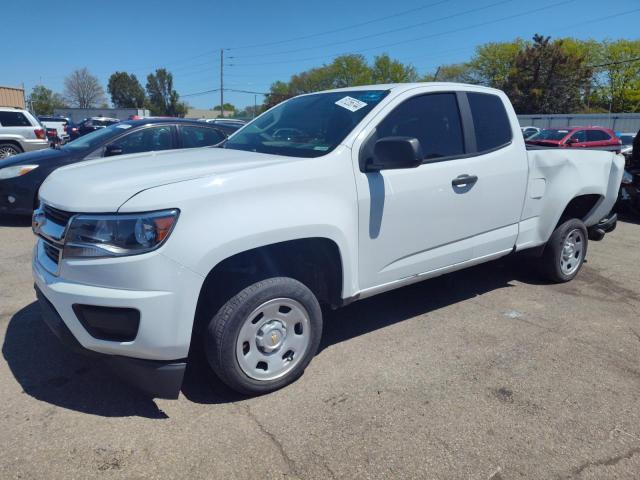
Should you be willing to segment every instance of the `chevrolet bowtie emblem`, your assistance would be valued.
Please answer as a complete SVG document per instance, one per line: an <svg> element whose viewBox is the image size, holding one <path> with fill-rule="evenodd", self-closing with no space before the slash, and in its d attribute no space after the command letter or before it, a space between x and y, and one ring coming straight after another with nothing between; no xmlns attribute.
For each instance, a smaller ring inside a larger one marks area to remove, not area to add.
<svg viewBox="0 0 640 480"><path fill-rule="evenodd" d="M276 333L272 333L271 337L272 343L272 345L276 345L278 337Z"/></svg>

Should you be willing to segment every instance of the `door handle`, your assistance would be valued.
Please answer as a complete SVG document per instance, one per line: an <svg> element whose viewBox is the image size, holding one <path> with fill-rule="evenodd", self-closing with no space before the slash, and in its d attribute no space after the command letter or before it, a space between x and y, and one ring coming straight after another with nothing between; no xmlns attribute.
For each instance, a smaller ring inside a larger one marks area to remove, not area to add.
<svg viewBox="0 0 640 480"><path fill-rule="evenodd" d="M477 182L478 177L475 175L462 174L464 175L460 175L452 180L452 185L455 187L464 187L471 186Z"/></svg>

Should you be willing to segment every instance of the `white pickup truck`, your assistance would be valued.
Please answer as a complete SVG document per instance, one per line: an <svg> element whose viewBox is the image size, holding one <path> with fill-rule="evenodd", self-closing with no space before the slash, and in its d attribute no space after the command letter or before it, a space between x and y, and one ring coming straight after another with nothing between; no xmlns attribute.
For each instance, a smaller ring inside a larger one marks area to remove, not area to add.
<svg viewBox="0 0 640 480"><path fill-rule="evenodd" d="M55 171L40 188L40 207L33 215L33 230L39 236L32 261L35 285L46 322L59 337L80 350L94 353L120 368L140 388L158 397L177 397L191 346L201 348L214 372L233 389L250 395L272 391L297 379L316 353L322 333L322 306L336 308L356 300L527 249L551 282L569 281L578 273L587 253L588 238L601 239L616 219L606 219L615 201L623 172L623 158L611 152L552 149L527 151L514 110L503 92L483 87L448 83L415 83L357 87L303 95L277 105L232 135L223 147L128 155L69 166Z"/></svg>

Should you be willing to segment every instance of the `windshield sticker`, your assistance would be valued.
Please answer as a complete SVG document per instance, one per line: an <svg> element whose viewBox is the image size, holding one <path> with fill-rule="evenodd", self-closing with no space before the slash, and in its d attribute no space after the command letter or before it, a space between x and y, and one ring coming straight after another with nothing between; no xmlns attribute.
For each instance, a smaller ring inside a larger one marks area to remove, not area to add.
<svg viewBox="0 0 640 480"><path fill-rule="evenodd" d="M131 125L127 124L119 124L115 126L117 127L116 128L126 129L131 128Z"/></svg>
<svg viewBox="0 0 640 480"><path fill-rule="evenodd" d="M354 112L368 105L366 103L349 96L347 96L335 102L335 104L344 108L352 112Z"/></svg>
<svg viewBox="0 0 640 480"><path fill-rule="evenodd" d="M380 100L385 96L387 92L385 91L369 91L371 92L366 92L363 94L357 95L358 99L359 99L366 102L376 102Z"/></svg>
<svg viewBox="0 0 640 480"><path fill-rule="evenodd" d="M315 146L313 149L317 151L325 151L329 150L330 147L328 146Z"/></svg>

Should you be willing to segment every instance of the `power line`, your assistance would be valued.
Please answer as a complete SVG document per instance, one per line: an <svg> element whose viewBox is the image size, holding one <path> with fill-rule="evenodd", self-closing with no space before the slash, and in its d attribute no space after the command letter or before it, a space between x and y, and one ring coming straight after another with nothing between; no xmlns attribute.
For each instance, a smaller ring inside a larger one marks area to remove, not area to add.
<svg viewBox="0 0 640 480"><path fill-rule="evenodd" d="M282 40L258 44L246 45L238 47L229 48L226 50L236 50L271 46L303 40L340 32L383 21L402 16L422 10L442 4L447 3L451 3L447 0L442 0L435 2L418 7L382 17L359 23L353 24L343 27L298 37L291 38Z"/></svg>
<svg viewBox="0 0 640 480"><path fill-rule="evenodd" d="M566 0L564 1L555 3L539 8L475 24L443 32L435 33L395 42L375 46L348 52L342 52L326 55L295 59L291 59L280 61L264 62L249 64L238 64L232 63L231 66L257 66L296 62L321 59L334 58L341 55L350 54L361 53L399 45L427 39L449 34L462 32L471 29L493 24L512 19L517 18L571 3L577 0Z"/></svg>
<svg viewBox="0 0 640 480"><path fill-rule="evenodd" d="M501 0L496 2L477 8L460 12L430 20L402 27L353 38L310 47L305 47L284 51L262 54L245 55L239 57L231 56L227 58L238 59L251 58L294 53L302 51L318 49L367 39L404 31L411 29L416 28L465 15L474 13L507 3L513 2L515 0Z"/></svg>
<svg viewBox="0 0 640 480"><path fill-rule="evenodd" d="M595 68L622 64L636 62L636 61L640 61L640 57L637 57L625 60L624 60L605 63L597 65L590 65L590 67Z"/></svg>

